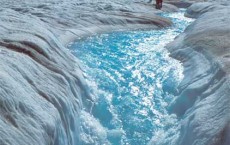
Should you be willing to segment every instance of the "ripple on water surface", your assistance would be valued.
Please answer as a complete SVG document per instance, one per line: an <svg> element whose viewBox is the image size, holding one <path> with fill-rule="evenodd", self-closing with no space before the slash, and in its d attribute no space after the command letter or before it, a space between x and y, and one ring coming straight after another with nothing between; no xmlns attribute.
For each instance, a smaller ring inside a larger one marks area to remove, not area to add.
<svg viewBox="0 0 230 145"><path fill-rule="evenodd" d="M174 39L180 33L181 33L192 20L184 17L182 12L162 15L173 20L174 26L170 28L162 30L140 31L116 32L89 37L78 41L71 45L70 47L76 57L81 61L86 79L93 89L95 96L95 103L90 113L83 110L81 116L81 131L80 135L82 144L112 144L117 145L121 144L144 145L150 142L154 144L173 144L179 134L180 127L177 123L178 121L175 115L167 113L167 105L172 101L175 96L173 95L178 85L183 77L183 68L177 60L169 57L169 52L163 47L168 43Z"/></svg>

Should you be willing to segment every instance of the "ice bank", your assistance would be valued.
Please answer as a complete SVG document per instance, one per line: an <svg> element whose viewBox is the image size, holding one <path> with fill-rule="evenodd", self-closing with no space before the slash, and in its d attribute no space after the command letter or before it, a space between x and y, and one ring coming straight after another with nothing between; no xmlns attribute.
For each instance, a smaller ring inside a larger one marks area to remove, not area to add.
<svg viewBox="0 0 230 145"><path fill-rule="evenodd" d="M170 105L170 111L177 114L181 119L182 126L180 139L178 144L185 145L193 144L202 145L226 145L230 144L229 128L230 110L229 66L229 48L230 28L229 24L230 20L229 13L230 15L229 6L211 3L198 3L192 5L187 11L186 16L198 18L197 20L184 31L175 41L168 45L168 48L171 52L173 57L183 62L185 78L180 85L179 90L179 97Z"/></svg>

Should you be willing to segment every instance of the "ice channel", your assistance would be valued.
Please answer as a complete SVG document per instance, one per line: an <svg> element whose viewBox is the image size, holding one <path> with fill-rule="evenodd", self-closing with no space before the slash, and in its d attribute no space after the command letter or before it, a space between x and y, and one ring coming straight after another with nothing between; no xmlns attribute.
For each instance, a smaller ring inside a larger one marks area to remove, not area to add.
<svg viewBox="0 0 230 145"><path fill-rule="evenodd" d="M190 24L192 20L184 17L184 9L179 12L173 13L163 13L162 15L173 20L174 25L169 28L160 30L136 31L119 31L88 37L77 41L71 44L70 48L73 53L81 62L84 73L95 97L95 101L91 107L87 106L82 110L80 119L81 125L81 133L80 131L81 144L112 144L116 145L125 144L129 145L164 144L176 144L177 138L180 134L179 130L180 128L176 115L168 113L167 108L168 104L176 97L174 95L177 90L177 87L183 77L183 68L180 62L170 57L165 45L170 42L186 28Z"/></svg>

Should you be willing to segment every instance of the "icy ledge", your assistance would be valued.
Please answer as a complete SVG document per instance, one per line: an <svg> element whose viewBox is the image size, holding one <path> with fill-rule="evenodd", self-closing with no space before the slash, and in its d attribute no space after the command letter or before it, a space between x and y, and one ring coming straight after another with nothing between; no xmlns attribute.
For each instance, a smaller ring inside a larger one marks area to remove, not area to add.
<svg viewBox="0 0 230 145"><path fill-rule="evenodd" d="M81 0L39 0L35 1L29 0L25 1L17 0L1 0L0 3L0 69L0 144L21 145L77 145L79 140L78 132L79 128L79 113L83 106L86 106L92 99L92 95L86 84L77 60L66 49L65 44L72 40L85 35L91 35L96 32L109 31L116 29L125 29L129 28L133 29L142 28L159 28L171 25L170 21L154 14L154 7L138 3L131 3L103 1L92 2ZM164 11L176 11L177 9L171 5L167 5Z"/></svg>
<svg viewBox="0 0 230 145"><path fill-rule="evenodd" d="M179 138L178 145L230 145L230 139L230 78L229 74L230 70L230 16L230 7L226 6L209 3L198 3L192 5L187 11L186 15L190 17L194 17L198 19L185 30L186 31L176 38L176 40L167 46L171 52L173 57L183 62L185 76L178 89L178 98L170 105L169 110L173 113L177 114L180 119L181 117L181 134Z"/></svg>

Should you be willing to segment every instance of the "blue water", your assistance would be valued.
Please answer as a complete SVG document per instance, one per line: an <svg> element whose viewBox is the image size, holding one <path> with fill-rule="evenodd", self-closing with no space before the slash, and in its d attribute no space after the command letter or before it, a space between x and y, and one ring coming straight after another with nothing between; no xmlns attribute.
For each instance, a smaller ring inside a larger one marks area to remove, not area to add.
<svg viewBox="0 0 230 145"><path fill-rule="evenodd" d="M70 46L73 53L81 62L82 68L88 83L92 89L95 101L91 109L82 110L81 119L81 133L80 131L81 144L111 144L118 145L122 144L133 145L145 145L149 143L156 144L175 144L178 136L180 128L177 117L173 114L168 114L167 107L173 99L178 85L183 77L183 68L180 62L170 57L168 51L163 47L175 38L179 34L190 24L192 20L184 17L182 12L168 14L164 12L162 15L173 20L174 24L172 27L161 30L137 31L128 31L116 32L98 35L79 40Z"/></svg>

